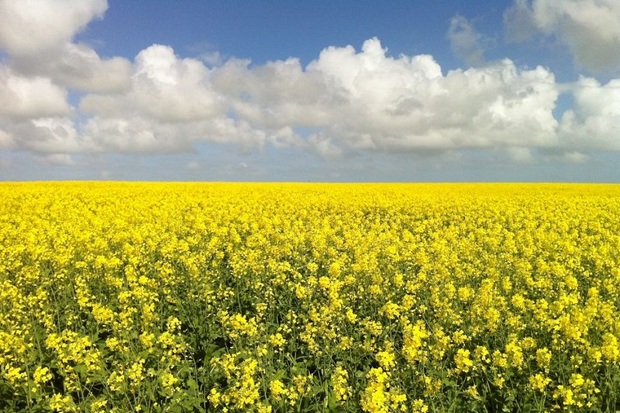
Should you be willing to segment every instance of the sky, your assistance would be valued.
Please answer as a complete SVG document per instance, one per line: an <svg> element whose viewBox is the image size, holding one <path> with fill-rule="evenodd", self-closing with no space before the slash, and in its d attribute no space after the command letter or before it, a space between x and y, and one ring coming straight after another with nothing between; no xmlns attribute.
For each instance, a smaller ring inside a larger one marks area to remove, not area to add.
<svg viewBox="0 0 620 413"><path fill-rule="evenodd" d="M620 0L478 0L356 1L202 0L0 0L0 181L46 180L436 182L447 181L620 182Z"/></svg>

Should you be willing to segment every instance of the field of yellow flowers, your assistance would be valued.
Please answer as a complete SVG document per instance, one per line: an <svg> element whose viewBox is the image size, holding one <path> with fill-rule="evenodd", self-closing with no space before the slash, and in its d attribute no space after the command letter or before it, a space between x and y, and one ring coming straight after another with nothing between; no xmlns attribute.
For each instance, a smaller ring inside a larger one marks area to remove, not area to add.
<svg viewBox="0 0 620 413"><path fill-rule="evenodd" d="M533 412L554 411L615 412L620 406L620 185L498 184L316 184L70 183L0 183L0 412L161 412Z"/></svg>

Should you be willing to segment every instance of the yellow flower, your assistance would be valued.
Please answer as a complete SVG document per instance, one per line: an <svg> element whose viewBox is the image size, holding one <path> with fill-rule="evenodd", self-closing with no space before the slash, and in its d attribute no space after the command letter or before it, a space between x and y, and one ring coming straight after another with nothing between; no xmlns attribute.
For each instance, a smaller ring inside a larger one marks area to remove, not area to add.
<svg viewBox="0 0 620 413"><path fill-rule="evenodd" d="M52 374L50 370L46 367L44 367L38 366L33 374L33 379L35 384L38 385L46 383L52 379Z"/></svg>
<svg viewBox="0 0 620 413"><path fill-rule="evenodd" d="M455 360L457 372L466 373L470 371L474 364L470 358L470 354L469 350L463 349L459 349L454 357L454 362Z"/></svg>
<svg viewBox="0 0 620 413"><path fill-rule="evenodd" d="M616 337L611 333L605 333L603 336L603 343L601 347L601 352L604 358L609 361L614 362L618 361L620 358L620 349L618 345L618 341Z"/></svg>
<svg viewBox="0 0 620 413"><path fill-rule="evenodd" d="M573 391L569 388L565 386L561 385L559 385L554 393L553 397L562 400L563 406L570 406L575 404L575 400L573 396Z"/></svg>
<svg viewBox="0 0 620 413"><path fill-rule="evenodd" d="M176 332L180 329L181 325L181 321L176 318L177 317L171 316L167 318L166 324L167 330L172 333Z"/></svg>
<svg viewBox="0 0 620 413"><path fill-rule="evenodd" d="M269 339L270 344L276 349L278 349L282 347L287 342L284 338L280 333L276 333L276 334L270 336Z"/></svg>
<svg viewBox="0 0 620 413"><path fill-rule="evenodd" d="M357 320L357 316L350 307L346 311L345 316L348 322L353 323Z"/></svg>
<svg viewBox="0 0 620 413"><path fill-rule="evenodd" d="M389 410L390 402L386 387L388 379L387 373L386 375L381 368L371 369L367 375L368 382L367 386L362 395L361 404L363 411L371 413L387 413Z"/></svg>
<svg viewBox="0 0 620 413"><path fill-rule="evenodd" d="M343 336L340 338L340 342L338 345L338 349L343 350L347 350L351 348L353 344L353 340L351 337L347 336Z"/></svg>
<svg viewBox="0 0 620 413"><path fill-rule="evenodd" d="M105 408L109 401L104 398L100 398L95 400L90 404L90 411L94 413L104 413L107 411ZM140 405L136 406L136 410L138 410L140 406L138 406Z"/></svg>
<svg viewBox="0 0 620 413"><path fill-rule="evenodd" d="M396 365L395 356L395 354L391 351L381 351L375 355L375 358L381 367L386 370L390 370L392 368Z"/></svg>
<svg viewBox="0 0 620 413"><path fill-rule="evenodd" d="M124 387L125 383L124 371L120 370L112 372L108 377L106 381L107 385L112 392L122 392Z"/></svg>
<svg viewBox="0 0 620 413"><path fill-rule="evenodd" d="M551 384L551 379L550 379L539 373L537 374L529 377L529 385L535 390L537 390L541 392L545 392L545 389L550 382Z"/></svg>
<svg viewBox="0 0 620 413"><path fill-rule="evenodd" d="M162 385L164 389L169 389L176 384L179 380L179 379L175 377L172 373L168 372L165 372L160 375L160 378Z"/></svg>
<svg viewBox="0 0 620 413"><path fill-rule="evenodd" d="M475 358L480 362L482 362L486 363L490 362L490 354L487 348L483 346L477 346L475 350L474 351Z"/></svg>
<svg viewBox="0 0 620 413"><path fill-rule="evenodd" d="M328 272L329 272L330 277L335 278L336 278L341 275L342 269L341 264L337 261L336 261L331 264L330 264Z"/></svg>
<svg viewBox="0 0 620 413"><path fill-rule="evenodd" d="M99 324L106 325L111 325L114 320L115 315L113 311L108 308L97 303L93 303L92 312L95 319Z"/></svg>
<svg viewBox="0 0 620 413"><path fill-rule="evenodd" d="M458 330L453 334L452 339L456 344L462 344L466 342L469 338L462 330Z"/></svg>
<svg viewBox="0 0 620 413"><path fill-rule="evenodd" d="M318 281L319 286L323 289L326 290L329 288L330 284L330 280L329 278L325 276L321 276Z"/></svg>
<svg viewBox="0 0 620 413"><path fill-rule="evenodd" d="M539 367L544 369L548 369L550 365L550 362L552 357L552 353L546 348L541 348L536 351L536 360Z"/></svg>
<svg viewBox="0 0 620 413"><path fill-rule="evenodd" d="M287 392L286 388L283 383L279 380L272 380L269 385L269 388L271 392L271 394L275 400L281 400L282 396L283 395Z"/></svg>
<svg viewBox="0 0 620 413"><path fill-rule="evenodd" d="M494 365L500 368L504 368L508 367L508 362L507 355L506 355L501 352L497 350L496 349L493 353L492 357L493 365Z"/></svg>
<svg viewBox="0 0 620 413"><path fill-rule="evenodd" d="M260 404L258 407L258 413L272 413L272 407L269 405L264 404Z"/></svg>
<svg viewBox="0 0 620 413"><path fill-rule="evenodd" d="M505 349L505 353L511 366L521 369L524 363L524 358L523 353L521 348L515 341L511 341L506 345Z"/></svg>
<svg viewBox="0 0 620 413"><path fill-rule="evenodd" d="M289 399L295 399L295 400L299 397L306 395L310 388L310 377L303 375L294 375L292 382L292 386L289 390Z"/></svg>
<svg viewBox="0 0 620 413"><path fill-rule="evenodd" d="M505 381L505 377L501 375L498 375L494 377L493 383L497 388L501 389L504 387Z"/></svg>
<svg viewBox="0 0 620 413"><path fill-rule="evenodd" d="M26 378L26 374L20 370L21 369L14 367L12 367L8 369L8 371L4 376L11 384L15 384L20 381L24 380Z"/></svg>
<svg viewBox="0 0 620 413"><path fill-rule="evenodd" d="M475 385L472 385L467 388L465 392L468 396L475 400L480 400L481 398Z"/></svg>
<svg viewBox="0 0 620 413"><path fill-rule="evenodd" d="M215 388L212 388L209 393L209 396L207 397L209 401L214 407L218 407L220 405L222 396L220 392Z"/></svg>
<svg viewBox="0 0 620 413"><path fill-rule="evenodd" d="M337 401L345 401L350 397L351 390L347 383L348 377L348 372L341 366L337 366L333 373L331 377L333 391Z"/></svg>
<svg viewBox="0 0 620 413"><path fill-rule="evenodd" d="M138 387L144 379L144 367L145 359L140 359L133 363L127 371L127 377L129 378L130 382L133 387Z"/></svg>
<svg viewBox="0 0 620 413"><path fill-rule="evenodd" d="M389 319L392 320L398 317L400 311L399 310L399 306L396 304L392 302L387 302L379 311Z"/></svg>
<svg viewBox="0 0 620 413"><path fill-rule="evenodd" d="M403 328L403 333L404 343L402 351L404 357L408 362L421 361L423 354L422 348L429 335L423 322L420 321L415 324L406 324Z"/></svg>
<svg viewBox="0 0 620 413"><path fill-rule="evenodd" d="M570 383L572 387L581 387L583 384L584 386L585 381L582 375L580 374L572 374L570 379Z"/></svg>
<svg viewBox="0 0 620 413"><path fill-rule="evenodd" d="M514 296L513 294L511 301L514 307L520 310L526 309L525 308L525 301L524 297L520 294L515 294Z"/></svg>
<svg viewBox="0 0 620 413"><path fill-rule="evenodd" d="M237 338L242 335L245 335L249 337L255 337L258 331L256 324L256 320L253 318L247 321L246 317L240 314L235 314L228 319L228 324L232 330L228 334L233 338Z"/></svg>
<svg viewBox="0 0 620 413"><path fill-rule="evenodd" d="M343 412L357 408L366 412L425 411L449 406L451 396L473 400L487 395L478 379L487 377L496 396L534 397L551 410L603 411L611 389L608 376L594 373L616 368L620 361L619 324L620 273L616 244L620 218L620 185L420 185L412 184L314 185L283 184L7 183L0 185L0 383L13 404L33 410L113 412L175 409L196 391L196 377L207 377L212 385L199 399L209 411L294 411L317 402L315 390L321 388ZM377 368L366 371L355 360L372 355ZM310 359L320 362L314 377L309 375ZM62 394L53 394L55 379L62 379ZM272 371L286 371L286 378L274 377ZM447 369L448 381L436 374Z"/></svg>
<svg viewBox="0 0 620 413"><path fill-rule="evenodd" d="M49 403L50 409L61 413L70 412L76 412L77 410L74 402L72 398L68 395L54 394L51 398Z"/></svg>
<svg viewBox="0 0 620 413"><path fill-rule="evenodd" d="M427 413L428 411L428 407L424 402L424 401L420 399L417 399L412 402L412 413Z"/></svg>

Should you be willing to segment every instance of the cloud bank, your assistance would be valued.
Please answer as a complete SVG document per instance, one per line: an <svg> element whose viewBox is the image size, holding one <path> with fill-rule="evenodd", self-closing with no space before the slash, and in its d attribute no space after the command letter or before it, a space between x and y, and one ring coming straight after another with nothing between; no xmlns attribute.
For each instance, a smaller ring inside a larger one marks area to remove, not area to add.
<svg viewBox="0 0 620 413"><path fill-rule="evenodd" d="M506 11L504 16L508 38L514 41L525 41L529 39L538 31L555 38L560 43L567 47L578 65L588 70L595 71L620 70L620 4L617 0L516 0L512 7Z"/></svg>
<svg viewBox="0 0 620 413"><path fill-rule="evenodd" d="M196 58L180 57L169 45L148 45L131 61L121 57L101 58L91 46L74 42L75 35L94 19L101 19L108 5L102 0L65 1L62 8L43 0L12 1L2 0L0 4L0 47L9 56L0 63L0 100L7 103L0 106L0 150L29 152L59 164L71 165L71 153L167 153L192 151L198 142L232 144L250 152L267 146L312 152L326 158L359 152L401 153L406 152L431 153L470 150L506 151L515 162L529 163L535 151L551 151L575 162L583 162L591 150L620 150L618 127L620 123L620 79L603 84L591 77L582 77L573 85L559 85L548 67L521 68L509 59L485 63L478 35L467 20L456 15L447 31L454 47L473 67L446 71L431 55L392 56L377 38L367 39L358 51L352 46L328 46L305 67L295 58L254 65L251 61L234 58L210 65ZM617 67L620 42L620 4L614 0L529 1L517 0L505 15L506 28L513 40L524 41L526 37L518 28L529 25L565 44L580 64L591 69ZM557 117L554 113L560 94L569 93L575 104ZM78 94L78 105L69 104L69 93ZM585 47L595 41L601 49Z"/></svg>

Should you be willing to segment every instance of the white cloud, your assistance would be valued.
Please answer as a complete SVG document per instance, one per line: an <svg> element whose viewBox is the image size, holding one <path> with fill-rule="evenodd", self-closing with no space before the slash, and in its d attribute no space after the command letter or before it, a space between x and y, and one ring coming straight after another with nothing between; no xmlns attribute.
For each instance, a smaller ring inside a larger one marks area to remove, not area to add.
<svg viewBox="0 0 620 413"><path fill-rule="evenodd" d="M66 118L71 127L43 127L40 122L20 131L39 138L20 139L21 144L32 150L51 151L49 145L55 142L63 147L56 152L72 152L78 150L126 152L174 152L191 150L193 143L200 140L235 144L246 150L263 146L309 148L324 156L337 156L345 150L374 150L390 152L408 150L450 150L462 148L551 147L558 145L557 123L552 114L558 94L553 74L541 67L530 70L520 70L509 60L466 70L456 70L443 74L440 65L429 55L390 57L377 39L369 39L358 53L353 47L328 47L321 52L319 58L303 68L296 58L253 67L248 61L231 60L219 67L208 69L199 59L179 58L169 46L154 45L139 53L132 67L129 86L121 93L92 93L83 98L79 107L82 115L90 115L76 125ZM308 126L316 131L304 137L294 131Z"/></svg>
<svg viewBox="0 0 620 413"><path fill-rule="evenodd" d="M546 146L555 144L555 131L557 123L552 114L558 93L552 73L541 67L531 70L520 70L509 60L480 68L452 71L443 76L440 66L428 55L388 57L377 38L365 42L359 54L351 47L325 49L318 59L308 66L306 73L314 78L319 77L319 94L322 98L309 105L312 109L311 119L318 120L329 137L352 148L392 151L424 149L435 150L472 147L477 148L489 148L497 146L534 145ZM287 114L277 100L273 105L271 101L262 101L262 113L270 113L285 123Z"/></svg>
<svg viewBox="0 0 620 413"><path fill-rule="evenodd" d="M553 36L566 45L572 54L576 63L589 70L598 71L620 69L620 13L620 2L616 0L533 0L530 4L524 0L515 0L514 5L505 13L504 18L509 38L516 40L527 40L526 30L533 25L547 35Z"/></svg>
<svg viewBox="0 0 620 413"><path fill-rule="evenodd" d="M63 0L62 2L45 0L0 0L0 47L14 56L25 55L33 55L61 47L71 40L76 33L87 25L93 18L102 18L107 6L107 0Z"/></svg>
<svg viewBox="0 0 620 413"><path fill-rule="evenodd" d="M67 118L39 118L31 121L15 125L14 132L14 138L19 144L22 147L37 153L69 153L90 152L94 150L95 146L90 142L79 134L74 122Z"/></svg>
<svg viewBox="0 0 620 413"><path fill-rule="evenodd" d="M574 161L585 161L589 149L619 149L617 126L620 122L619 96L617 80L604 85L585 77L574 86L574 105L559 122L552 116L561 88L555 81L554 74L545 68L522 69L509 59L484 64L481 37L468 20L459 16L452 19L448 36L455 51L474 67L445 72L431 55L391 56L377 38L366 40L358 52L353 46L327 47L305 68L296 57L255 66L249 60L231 59L223 63L218 53L208 68L203 59L178 57L170 46L154 45L143 49L132 62L123 58L102 59L89 45L73 43L73 36L91 20L102 16L107 6L105 1L68 1L61 8L37 1L25 1L23 10L16 3L0 0L0 46L10 54L5 65L0 65L0 100L11 103L0 106L0 148L26 150L68 163L68 154L87 152L122 152L135 153L192 151L197 141L236 145L244 151L258 150L266 145L312 151L324 157L338 157L355 151L456 153L460 149L498 150L507 152L514 162L533 162L540 148L556 150ZM608 39L601 44L607 53L615 38L615 10L607 0L557 2L516 0L514 7L505 14L506 24L518 20L527 21L549 34L559 38L572 48L584 39ZM67 103L68 90L85 92L76 110ZM32 27L2 26L3 21L13 14ZM66 25L62 28L49 28L41 22L53 20L60 9L65 11L58 21ZM597 30L590 24L602 9L610 13ZM25 36L32 32L31 39L21 40L15 33ZM574 48L576 59L581 59L580 48ZM31 16L24 12L37 7Z"/></svg>
<svg viewBox="0 0 620 413"><path fill-rule="evenodd" d="M509 155L512 160L518 163L527 164L533 162L534 158L529 148L519 147L513 147L506 149Z"/></svg>
<svg viewBox="0 0 620 413"><path fill-rule="evenodd" d="M199 170L201 167L199 162L195 161L190 161L186 163L185 167L189 170Z"/></svg>
<svg viewBox="0 0 620 413"><path fill-rule="evenodd" d="M139 53L135 60L128 89L123 95L103 95L93 94L85 97L81 103L81 110L104 117L114 117L132 115L147 116L162 122L186 122L209 118L221 113L223 109L218 96L211 89L209 81L209 70L197 59L178 59L170 46L154 45Z"/></svg>
<svg viewBox="0 0 620 413"><path fill-rule="evenodd" d="M339 157L342 153L342 149L334 144L331 139L323 134L314 134L309 137L309 142L316 152L320 154L321 156L331 158L335 158Z"/></svg>
<svg viewBox="0 0 620 413"><path fill-rule="evenodd" d="M96 116L89 119L83 127L83 134L96 145L97 151L110 152L126 152L131 153L146 152L176 152L190 149L186 139L181 140L175 133L170 134L170 128L161 128L159 124L151 120L139 117L134 117L129 114L124 117L100 117Z"/></svg>
<svg viewBox="0 0 620 413"><path fill-rule="evenodd" d="M158 119L166 121L189 121L207 118L221 113L222 108L219 104L217 95L211 91L208 79L208 69L197 59L180 59L176 57L171 47L158 45L154 45L142 51L136 58L134 72L132 79L132 93L130 97L132 105Z"/></svg>
<svg viewBox="0 0 620 413"><path fill-rule="evenodd" d="M11 135L7 132L1 129L0 130L0 150L11 150L16 148L17 146L14 141Z"/></svg>
<svg viewBox="0 0 620 413"><path fill-rule="evenodd" d="M218 92L227 97L229 104L236 114L257 127L268 129L279 129L290 125L307 126L324 125L328 119L322 109L324 105L332 102L339 91L329 89L321 75L308 70L304 71L298 59L291 58L284 61L269 62L262 66L250 68L250 61L233 59L213 71L212 78L213 86Z"/></svg>
<svg viewBox="0 0 620 413"><path fill-rule="evenodd" d="M245 149L260 148L267 142L276 147L303 146L301 138L294 133L290 125L295 125L296 117L286 116L281 120L272 121L261 111L270 96L275 96L287 89L280 83L286 83L287 78L272 71L269 65L252 70L233 61L221 68L210 70L198 59L178 58L170 46L154 45L139 53L133 66L130 87L126 92L118 94L90 94L83 98L80 104L81 110L92 115L85 126L85 133L104 150L123 151L186 151L191 149L193 142L201 140L222 143L233 143ZM249 111L244 112L244 102L236 97L236 92L244 88L251 89L258 99ZM236 118L227 116L227 110L236 110L240 115ZM302 107L294 98L287 97L286 102ZM220 78L215 84L212 78L218 70ZM226 85L226 77L232 77L232 85ZM295 93L301 92L293 87L289 89ZM256 115L252 116L251 111L256 111Z"/></svg>
<svg viewBox="0 0 620 413"><path fill-rule="evenodd" d="M97 53L87 45L81 44L68 43L52 53L43 53L13 57L10 62L11 67L16 71L27 76L43 76L51 79L56 83L75 90L90 92L119 92L128 88L130 81L131 64L127 59L118 57L110 59L101 59Z"/></svg>
<svg viewBox="0 0 620 413"><path fill-rule="evenodd" d="M582 153L575 151L564 153L563 158L566 162L579 164L584 163L588 160L588 156Z"/></svg>
<svg viewBox="0 0 620 413"><path fill-rule="evenodd" d="M38 154L82 153L91 152L96 149L95 145L79 133L74 122L68 118L60 117L51 117L22 120L0 121L0 149L9 150L23 150Z"/></svg>
<svg viewBox="0 0 620 413"><path fill-rule="evenodd" d="M285 127L309 127L321 129L319 133L311 135L307 142L320 153L332 155L345 149L391 151L414 150L444 150L464 148L487 148L531 145L544 147L557 145L557 123L552 114L558 94L553 74L541 67L530 70L520 70L509 59L479 68L452 71L444 75L438 63L429 55L390 57L377 38L365 42L360 53L352 47L327 47L304 70L296 59L268 63L263 66L251 67L249 62L232 60L212 72L213 88L227 99L237 117L248 122L249 126L269 133Z"/></svg>
<svg viewBox="0 0 620 413"><path fill-rule="evenodd" d="M13 72L10 68L0 65L0 102L4 102L0 105L0 117L6 117L16 119L22 119L52 116L60 116L69 114L70 108L66 100L67 96L67 91L52 83L50 79L41 77L32 77L32 78L21 76Z"/></svg>
<svg viewBox="0 0 620 413"><path fill-rule="evenodd" d="M107 6L106 0L64 0L60 2L45 0L0 0L0 48L10 53L9 66L16 72L27 77L45 77L60 85L81 91L112 92L123 90L129 83L130 62L126 59L118 57L110 59L102 59L89 45L73 43L73 37L93 19L102 18Z"/></svg>
<svg viewBox="0 0 620 413"><path fill-rule="evenodd" d="M150 117L129 115L116 117L104 117L96 116L92 117L83 125L82 132L85 140L94 144L94 149L98 152L155 153L164 153L187 152L191 151L195 142L206 141L223 144L233 144L245 151L255 150L263 147L266 143L270 142L277 146L283 146L277 142L283 137L276 133L272 135L260 129L253 128L246 122L242 120L234 120L226 117L208 118L204 120L189 122L164 122Z"/></svg>
<svg viewBox="0 0 620 413"><path fill-rule="evenodd" d="M50 154L34 157L40 162L48 165L61 166L70 166L75 165L75 161L73 159L70 154Z"/></svg>
<svg viewBox="0 0 620 413"><path fill-rule="evenodd" d="M484 52L481 46L482 37L474 28L470 22L464 16L456 16L451 19L448 36L453 52L467 64L471 66L478 66L484 63Z"/></svg>
<svg viewBox="0 0 620 413"><path fill-rule="evenodd" d="M524 42L529 40L533 37L537 30L532 11L527 0L515 0L513 5L505 11L503 18L506 38L510 42Z"/></svg>
<svg viewBox="0 0 620 413"><path fill-rule="evenodd" d="M573 108L564 113L561 122L560 133L564 136L567 144L580 150L620 150L620 79L612 80L603 86L596 79L583 77L573 85L573 97L574 101Z"/></svg>

